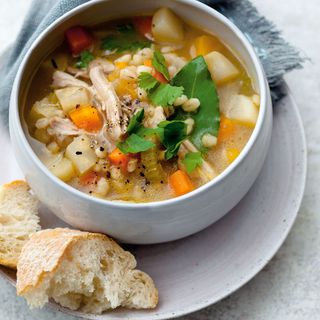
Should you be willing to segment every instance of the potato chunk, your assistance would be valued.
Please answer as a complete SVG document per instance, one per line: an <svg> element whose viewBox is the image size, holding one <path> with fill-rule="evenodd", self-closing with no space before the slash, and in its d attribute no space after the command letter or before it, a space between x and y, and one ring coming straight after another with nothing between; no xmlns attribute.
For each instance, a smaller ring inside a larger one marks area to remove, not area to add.
<svg viewBox="0 0 320 320"><path fill-rule="evenodd" d="M41 100L36 102L35 103L32 107L28 116L28 120L31 125L34 125L38 119L46 117L47 118L49 118L55 116L59 113L59 109L61 113L62 112L61 108L60 110L58 104L53 103L49 98L50 97L46 97Z"/></svg>
<svg viewBox="0 0 320 320"><path fill-rule="evenodd" d="M182 42L184 39L184 28L183 23L170 9L166 8L160 8L154 15L152 21L152 33L156 41L161 42L171 42L173 43L178 42Z"/></svg>
<svg viewBox="0 0 320 320"><path fill-rule="evenodd" d="M97 158L94 150L90 146L90 139L85 135L81 135L81 136L74 138L73 142L69 144L69 145L66 149L65 156L70 160L71 160L78 174L82 175L89 170L96 164Z"/></svg>
<svg viewBox="0 0 320 320"><path fill-rule="evenodd" d="M60 179L66 182L70 180L76 175L72 162L68 159L64 157L63 158L59 160L50 166L49 169L52 173Z"/></svg>
<svg viewBox="0 0 320 320"><path fill-rule="evenodd" d="M235 79L239 74L239 70L223 55L216 51L214 51L204 56L205 60L207 64L212 77L218 86L219 85L224 84Z"/></svg>
<svg viewBox="0 0 320 320"><path fill-rule="evenodd" d="M238 94L231 97L228 104L225 109L225 114L227 118L234 120L236 120L242 123L250 126L254 126L257 120L258 116L258 108L253 102L252 98L239 94Z"/></svg>
<svg viewBox="0 0 320 320"><path fill-rule="evenodd" d="M86 88L76 87L69 87L61 89L55 90L55 93L60 103L63 110L66 114L73 109L78 105L81 106L90 104L91 101L89 92Z"/></svg>

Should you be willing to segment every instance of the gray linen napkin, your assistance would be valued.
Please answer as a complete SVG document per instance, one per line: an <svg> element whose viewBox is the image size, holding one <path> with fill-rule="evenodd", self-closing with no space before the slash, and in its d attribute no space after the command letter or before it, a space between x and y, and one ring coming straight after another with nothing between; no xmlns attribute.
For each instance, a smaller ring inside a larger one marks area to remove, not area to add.
<svg viewBox="0 0 320 320"><path fill-rule="evenodd" d="M252 4L247 0L204 0L201 1L213 7L222 13L234 22L247 36L254 46L258 55L262 62L271 88L274 101L276 101L282 97L281 83L283 82L283 75L287 72L297 68L301 68L303 60L300 56L298 51L289 44L281 37L280 33L273 24L260 15ZM3 63L0 69L0 117L3 122L7 124L9 101L12 86L15 75L23 57L32 43L41 32L58 18L73 8L90 0L33 0L29 11L26 17L19 35L14 44L5 53L4 57L5 63Z"/></svg>

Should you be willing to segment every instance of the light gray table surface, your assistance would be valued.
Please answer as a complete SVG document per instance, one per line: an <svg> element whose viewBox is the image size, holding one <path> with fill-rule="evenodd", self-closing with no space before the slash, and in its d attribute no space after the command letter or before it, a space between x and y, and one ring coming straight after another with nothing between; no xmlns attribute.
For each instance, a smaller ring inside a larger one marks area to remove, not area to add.
<svg viewBox="0 0 320 320"><path fill-rule="evenodd" d="M302 50L303 54L311 58L311 62L306 63L305 68L288 74L286 79L300 108L307 137L309 157L308 162L308 175L305 196L296 222L285 243L270 263L250 282L231 296L220 302L204 310L184 318L188 320L289 320L320 320L320 143L320 4L319 0L253 0L259 10L278 25L287 39ZM16 297L15 290L6 280L0 279L0 320L19 320L76 319L46 309L38 311L30 311L23 299ZM13 41L21 25L23 18L32 0L0 0L0 51Z"/></svg>

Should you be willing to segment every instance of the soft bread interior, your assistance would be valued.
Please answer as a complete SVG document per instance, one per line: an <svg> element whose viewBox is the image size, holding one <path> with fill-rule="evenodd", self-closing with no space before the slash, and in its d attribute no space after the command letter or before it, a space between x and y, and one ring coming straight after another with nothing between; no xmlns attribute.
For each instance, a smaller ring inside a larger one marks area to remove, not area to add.
<svg viewBox="0 0 320 320"><path fill-rule="evenodd" d="M130 308L153 308L156 306L158 299L157 291L151 278L145 273L138 270L134 270L136 263L134 258L130 253L123 250L113 242L109 240L105 241L99 238L93 238L89 239L81 239L69 246L55 271L44 274L43 279L38 286L29 289L23 294L31 307L42 307L51 298L63 306L75 310L79 309L85 312L98 314L110 309L122 306Z"/></svg>
<svg viewBox="0 0 320 320"><path fill-rule="evenodd" d="M17 263L21 250L23 246L29 238L30 235L40 229L38 213L38 200L33 195L29 193L29 186L23 181L16 181L0 187L0 264L8 266L12 268L16 268Z"/></svg>

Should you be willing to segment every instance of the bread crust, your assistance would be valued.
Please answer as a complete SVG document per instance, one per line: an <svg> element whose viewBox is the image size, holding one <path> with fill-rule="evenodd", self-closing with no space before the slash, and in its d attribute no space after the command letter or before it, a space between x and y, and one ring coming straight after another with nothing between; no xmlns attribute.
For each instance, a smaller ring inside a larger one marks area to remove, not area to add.
<svg viewBox="0 0 320 320"><path fill-rule="evenodd" d="M22 249L17 268L17 295L23 295L31 288L36 288L40 285L41 281L46 274L54 272L59 266L62 260L67 257L68 250L73 244L79 240L100 239L109 243L115 251L119 252L123 250L115 241L105 235L94 233L84 232L76 230L72 230L67 228L58 228L54 229L49 229L40 231L32 235L29 240ZM134 258L131 253L127 252L131 257L134 261Z"/></svg>
<svg viewBox="0 0 320 320"><path fill-rule="evenodd" d="M15 188L23 186L27 189L25 190L30 190L30 188L27 182L23 180L15 180L3 185L2 187L6 189Z"/></svg>
<svg viewBox="0 0 320 320"><path fill-rule="evenodd" d="M2 200L2 196L5 192L10 191L15 192L16 190L23 189L23 191L27 192L31 189L30 188L27 182L23 180L15 180L11 182L0 186L0 201ZM8 267L12 269L16 269L17 267L18 260L18 256L13 257L9 259L4 255L0 255L0 265L2 265ZM41 228L38 225L38 229L33 231L35 232ZM0 214L0 221L1 219L1 212ZM36 215L37 213L38 212L33 213ZM1 222L0 225L1 227Z"/></svg>

